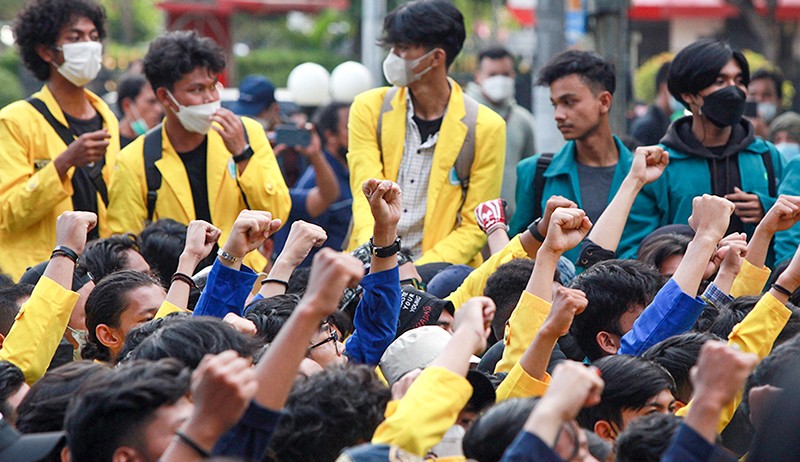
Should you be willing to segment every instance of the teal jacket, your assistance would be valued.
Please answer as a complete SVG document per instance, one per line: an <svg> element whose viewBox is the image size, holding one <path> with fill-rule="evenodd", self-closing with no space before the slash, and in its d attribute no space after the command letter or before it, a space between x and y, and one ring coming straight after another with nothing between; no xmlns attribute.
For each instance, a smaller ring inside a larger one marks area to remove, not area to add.
<svg viewBox="0 0 800 462"><path fill-rule="evenodd" d="M800 222L788 230L776 234L774 242L775 261L779 263L786 260L790 260L797 250L800 240ZM783 177L778 190L779 194L798 196L800 195L800 157L796 157L786 164Z"/></svg>
<svg viewBox="0 0 800 462"><path fill-rule="evenodd" d="M530 223L538 217L533 216L535 201L539 201L543 210L548 199L554 195L564 196L582 207L582 202L575 155L575 141L570 141L555 155L549 167L544 173L545 183L542 198L534 197L534 178L539 154L521 161L517 167L516 201L517 207L509 226L509 235L513 236L525 230ZM635 258L639 242L657 227L666 224L666 216L658 207L654 187L657 182L645 187L636 198L616 254L621 258ZM617 136L613 136L619 153L619 158L612 182L607 203L613 198L630 169L633 155ZM572 261L577 262L580 250L579 246L563 254Z"/></svg>
<svg viewBox="0 0 800 462"><path fill-rule="evenodd" d="M733 192L733 184L738 183L743 191L758 195L765 213L771 208L778 196L769 194L768 173L763 154L768 153L772 163L775 181L779 184L783 174L783 163L781 155L774 145L752 135L752 129L749 122L743 121L741 130L737 129L735 138L730 141L724 155L714 159L709 151L690 135L691 117L686 117L673 122L666 136L662 140L662 144L669 154L669 164L661 178L655 184L659 210L665 214L669 223L687 223L692 211L692 198L705 194L715 194L722 195ZM738 166L739 180L730 179L731 185L718 184L716 188L712 188L712 169L719 169L718 178L724 178L725 172L734 172L726 166L726 162L736 162ZM750 237L756 228L754 224L743 224L743 231Z"/></svg>

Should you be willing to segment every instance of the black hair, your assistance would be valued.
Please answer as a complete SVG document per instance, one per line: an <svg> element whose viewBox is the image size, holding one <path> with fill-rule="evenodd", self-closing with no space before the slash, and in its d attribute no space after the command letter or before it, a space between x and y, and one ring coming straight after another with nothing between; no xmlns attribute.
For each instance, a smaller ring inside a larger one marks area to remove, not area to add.
<svg viewBox="0 0 800 462"><path fill-rule="evenodd" d="M786 307L791 311L791 315L773 344L773 348L781 345L793 339L800 331L800 311L797 306L787 302Z"/></svg>
<svg viewBox="0 0 800 462"><path fill-rule="evenodd" d="M140 325L135 327L128 332L125 338L125 342L117 357L114 359L116 363L125 362L132 359L132 353L135 348L147 338L159 331L165 326L173 322L180 322L182 319L191 317L190 313L181 311L170 313L163 317L153 319Z"/></svg>
<svg viewBox="0 0 800 462"><path fill-rule="evenodd" d="M176 321L167 323L154 335L147 336L130 354L131 360L158 360L164 358L175 358L192 369L197 367L206 354L218 354L228 350L233 350L243 357L252 357L260 346L254 339L239 332L219 318L200 316L183 318Z"/></svg>
<svg viewBox="0 0 800 462"><path fill-rule="evenodd" d="M65 427L69 449L73 460L85 462L110 462L115 451L121 446L129 446L142 451L144 428L159 408L173 404L186 395L190 386L190 371L177 361L165 360L156 362L141 362L117 369L107 379L88 382L71 401L66 414Z"/></svg>
<svg viewBox="0 0 800 462"><path fill-rule="evenodd" d="M29 284L18 284L0 289L0 335L7 336L15 321L16 316L21 308L20 300L31 295L34 286Z"/></svg>
<svg viewBox="0 0 800 462"><path fill-rule="evenodd" d="M693 386L690 380L690 370L697 362L701 348L708 340L720 340L720 338L710 333L689 332L668 338L652 346L642 354L643 358L650 360L660 365L668 371L674 380L676 394L675 398L686 404L692 399Z"/></svg>
<svg viewBox="0 0 800 462"><path fill-rule="evenodd" d="M663 453L667 450L683 419L671 413L665 414L659 413L640 417L634 420L618 437L615 444L616 462L659 462Z"/></svg>
<svg viewBox="0 0 800 462"><path fill-rule="evenodd" d="M383 35L379 42L382 46L391 46L395 44L421 45L429 49L442 48L446 55L446 66L449 68L461 50L466 37L463 14L449 0L417 0L402 4L396 8L385 17L383 28Z"/></svg>
<svg viewBox="0 0 800 462"><path fill-rule="evenodd" d="M165 285L169 285L173 274L177 272L178 260L185 246L187 226L172 219L167 218L158 220L147 225L140 234L138 239L139 251L152 270ZM217 246L216 243L209 255L198 263L194 272L196 273L207 267L212 265L216 255Z"/></svg>
<svg viewBox="0 0 800 462"><path fill-rule="evenodd" d="M82 350L82 358L87 359L95 359L103 361L111 360L111 351L98 340L96 333L97 325L104 324L112 328L119 327L121 315L129 304L129 293L141 287L152 285L160 286L159 282L146 274L131 270L122 270L110 275L98 283L90 293L85 304L87 335L87 341Z"/></svg>
<svg viewBox="0 0 800 462"><path fill-rule="evenodd" d="M743 53L726 42L714 39L703 39L695 42L682 49L674 58L669 70L668 88L673 97L682 103L685 107L689 108L688 103L682 99L681 94L696 94L714 83L723 67L732 59L739 65L742 71L742 81L745 86L749 85L750 79L749 65Z"/></svg>
<svg viewBox="0 0 800 462"><path fill-rule="evenodd" d="M483 50L479 53L477 62L479 67L484 59L495 60L499 60L505 58L510 58L513 64L515 60L514 57L506 48L502 47L494 47Z"/></svg>
<svg viewBox="0 0 800 462"><path fill-rule="evenodd" d="M672 256L679 255L685 255L688 245L692 239L691 237L683 234L673 233L666 233L645 242L638 248L638 260L655 267L659 269L666 259Z"/></svg>
<svg viewBox="0 0 800 462"><path fill-rule="evenodd" d="M92 0L34 0L27 3L19 13L13 26L15 39L19 49L22 62L33 74L40 81L47 81L53 68L38 55L37 48L40 44L51 48L55 47L59 35L63 29L82 17L88 18L96 28L100 39L103 40L106 36L105 24L106 20L106 14L103 6Z"/></svg>
<svg viewBox="0 0 800 462"><path fill-rule="evenodd" d="M18 413L17 429L23 433L38 433L60 431L64 429L64 418L70 400L84 383L107 381L112 376L112 370L104 364L88 361L78 361L69 363L49 371L39 380L32 387L19 406Z"/></svg>
<svg viewBox="0 0 800 462"><path fill-rule="evenodd" d="M339 125L340 121L339 112L342 109L349 108L349 104L338 102L332 102L318 110L314 116L314 126L324 145L325 141L326 130L335 134L339 134Z"/></svg>
<svg viewBox="0 0 800 462"><path fill-rule="evenodd" d="M302 296L305 292L307 288L311 268L307 266L308 267L297 267L292 273L288 281L288 286L286 290L286 294L295 294Z"/></svg>
<svg viewBox="0 0 800 462"><path fill-rule="evenodd" d="M540 72L537 81L537 85L548 86L557 80L573 74L578 75L592 90L595 95L603 91L607 91L613 95L616 85L615 65L594 52L569 50L559 54L550 60Z"/></svg>
<svg viewBox="0 0 800 462"><path fill-rule="evenodd" d="M594 430L595 423L602 420L616 424L617 428L623 429L622 411L626 409L638 410L645 406L651 398L666 390L673 391L675 387L673 379L665 369L654 362L640 357L618 354L600 359L593 363L599 370L605 382L601 397L601 402L597 405L582 409L576 418L583 428Z"/></svg>
<svg viewBox="0 0 800 462"><path fill-rule="evenodd" d="M744 319L747 315L755 306L761 297L751 295L738 297L719 308L719 312L708 330L708 331L720 338L727 339L734 327Z"/></svg>
<svg viewBox="0 0 800 462"><path fill-rule="evenodd" d="M296 382L287 400L282 418L270 443L271 448L278 460L295 461L334 462L343 449L366 441L370 441L376 428L383 420L386 406L391 396L389 389L375 376L374 367L358 366L330 367L303 380Z"/></svg>
<svg viewBox="0 0 800 462"><path fill-rule="evenodd" d="M527 258L521 258L512 260L499 266L489 277L486 281L483 295L492 299L496 307L496 313L492 323L492 331L498 340L503 338L505 326L527 285L534 267L534 260Z"/></svg>
<svg viewBox="0 0 800 462"><path fill-rule="evenodd" d="M750 412L749 405L749 394L752 388L760 387L766 385L770 385L778 387L784 386L789 378L794 377L795 372L800 370L800 336L797 336L780 346L773 349L771 353L758 364L747 380L745 385L741 407L745 414L749 417Z"/></svg>
<svg viewBox="0 0 800 462"><path fill-rule="evenodd" d="M271 343L297 306L300 300L300 296L296 294L282 294L271 297L259 299L252 302L246 307L244 318L249 320L255 324L257 333L255 337L263 343Z"/></svg>
<svg viewBox="0 0 800 462"><path fill-rule="evenodd" d="M210 38L202 37L194 31L175 31L164 34L152 41L146 55L143 60L144 72L154 91L162 87L172 91L175 84L186 75L199 68L218 74L224 70L226 64L224 53L221 47Z"/></svg>
<svg viewBox="0 0 800 462"><path fill-rule="evenodd" d="M671 61L663 63L657 72L655 81L656 83L656 92L660 89L661 85L667 83Z"/></svg>
<svg viewBox="0 0 800 462"><path fill-rule="evenodd" d="M569 286L582 290L588 299L588 305L582 314L575 316L570 331L583 352L593 361L607 354L599 346L596 339L598 333L604 331L620 336L625 334L618 322L622 315L638 306L647 307L663 284L664 280L654 267L635 260L607 260L596 264L576 277Z"/></svg>
<svg viewBox="0 0 800 462"><path fill-rule="evenodd" d="M129 261L127 252L130 250L139 252L139 244L135 235L131 234L125 234L123 235L117 235L106 238L93 241L89 243L80 258L80 264L86 268L92 276L95 282L98 283L108 275L128 267Z"/></svg>
<svg viewBox="0 0 800 462"><path fill-rule="evenodd" d="M124 113L123 105L123 101L127 99L133 102L139 95L144 87L147 83L147 79L142 74L126 74L121 77L117 86L117 106L120 114Z"/></svg>
<svg viewBox="0 0 800 462"><path fill-rule="evenodd" d="M0 413L2 413L3 418L13 424L17 419L18 410L14 410L7 400L13 395L19 391L21 386L25 383L25 378L21 368L10 362L4 360L0 362Z"/></svg>
<svg viewBox="0 0 800 462"><path fill-rule="evenodd" d="M464 435L462 442L463 451L466 458L480 462L499 462L508 446L512 443L522 429L529 416L539 399L535 398L515 398L503 401L493 406L477 419Z"/></svg>
<svg viewBox="0 0 800 462"><path fill-rule="evenodd" d="M763 79L767 79L771 80L776 90L776 94L778 101L779 106L782 99L783 93L782 87L784 79L783 75L778 71L770 71L762 68L757 70L752 74L750 78L750 82L757 80Z"/></svg>

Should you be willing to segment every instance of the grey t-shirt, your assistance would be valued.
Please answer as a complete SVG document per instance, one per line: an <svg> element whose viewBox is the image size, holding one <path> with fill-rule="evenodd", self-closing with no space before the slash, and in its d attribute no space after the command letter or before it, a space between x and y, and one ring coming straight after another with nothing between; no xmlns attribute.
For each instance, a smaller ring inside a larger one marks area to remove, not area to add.
<svg viewBox="0 0 800 462"><path fill-rule="evenodd" d="M587 166L577 162L581 197L583 209L592 222L595 223L606 207L610 199L609 195L612 182L617 165L602 167L597 167Z"/></svg>

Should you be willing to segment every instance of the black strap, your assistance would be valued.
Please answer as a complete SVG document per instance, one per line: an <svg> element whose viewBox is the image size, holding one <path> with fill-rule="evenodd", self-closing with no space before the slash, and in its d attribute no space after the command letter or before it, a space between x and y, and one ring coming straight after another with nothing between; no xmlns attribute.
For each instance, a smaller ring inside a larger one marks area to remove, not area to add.
<svg viewBox="0 0 800 462"><path fill-rule="evenodd" d="M771 156L771 152L769 149L761 154L763 162L765 166L766 171L768 180L768 193L770 197L777 197L777 184L774 167L773 161Z"/></svg>
<svg viewBox="0 0 800 462"><path fill-rule="evenodd" d="M162 124L158 124L147 132L144 136L144 144L143 148L145 173L147 186L147 220L152 221L158 196L158 192L162 183L162 174L155 164L162 156ZM236 181L247 209L251 209L250 208L246 195L242 189L237 176ZM242 121L245 141L249 145L249 135Z"/></svg>
<svg viewBox="0 0 800 462"><path fill-rule="evenodd" d="M34 107L45 119L68 147L76 138L70 129L55 118L45 103L37 98L31 97L25 100ZM105 157L100 162L96 162L92 168L88 169L89 177L100 195L103 202L107 207L109 203L108 191L104 180L102 176L102 169L105 164Z"/></svg>
<svg viewBox="0 0 800 462"><path fill-rule="evenodd" d="M542 153L537 160L533 183L534 183L534 212L533 219L542 217L543 213L542 204L544 189L546 180L544 174L552 162L555 153Z"/></svg>

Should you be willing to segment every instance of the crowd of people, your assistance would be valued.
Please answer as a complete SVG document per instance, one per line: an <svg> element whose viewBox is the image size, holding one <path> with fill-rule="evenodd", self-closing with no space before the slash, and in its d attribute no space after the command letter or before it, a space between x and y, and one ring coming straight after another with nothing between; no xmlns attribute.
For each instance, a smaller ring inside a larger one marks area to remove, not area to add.
<svg viewBox="0 0 800 462"><path fill-rule="evenodd" d="M414 0L386 15L381 42L389 51L382 69L390 86L364 91L352 103L332 102L281 135L290 117L275 98L275 86L261 75L242 80L239 99L230 110L221 105L218 81L226 66L225 53L215 42L190 31L168 32L151 42L138 74L127 75L118 86L118 115L86 87L102 68L102 41L107 36L105 9L94 0L30 0L16 18L14 31L22 62L43 84L41 91L0 110L0 352L0 461L195 461L356 462L425 460L494 462L551 461L785 461L797 459L800 334L800 158L792 155L800 135L793 113L779 114L781 79L774 73L752 72L743 54L723 41L704 39L688 45L658 72L656 102L624 137L613 134L608 120L616 84L613 63L592 52L570 50L553 57L536 78L549 89L558 128L567 143L558 153L534 153L533 117L514 100L515 57L503 48L481 52L474 78L464 89L447 72L467 39L463 16L449 0ZM757 112L745 115L748 99L756 102Z"/></svg>

